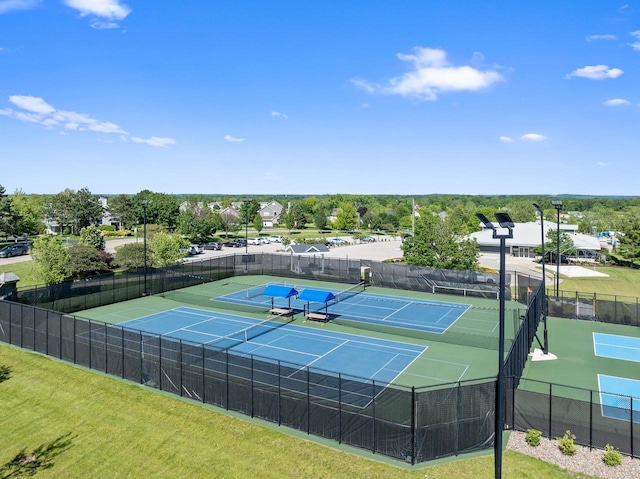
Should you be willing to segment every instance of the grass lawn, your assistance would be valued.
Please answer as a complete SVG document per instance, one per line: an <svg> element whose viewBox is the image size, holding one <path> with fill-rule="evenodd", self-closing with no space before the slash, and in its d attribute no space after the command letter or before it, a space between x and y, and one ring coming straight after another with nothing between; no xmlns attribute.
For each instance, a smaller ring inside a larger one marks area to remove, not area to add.
<svg viewBox="0 0 640 479"><path fill-rule="evenodd" d="M597 271L610 275L607 277L562 278L560 285L561 291L576 291L588 293L594 292L600 294L606 294L624 296L636 297L640 296L640 270L616 266L597 267Z"/></svg>
<svg viewBox="0 0 640 479"><path fill-rule="evenodd" d="M309 440L288 435L279 430L229 416L207 407L45 357L0 344L0 364L12 367L12 377L0 384L0 477L9 477L3 466L22 450L28 455L41 445L48 445L62 436L68 442L66 446L53 451L49 468L39 470L37 476L43 478L179 478L250 478L348 477L352 478L427 478L434 479L471 478L494 478L492 455L444 463L430 467L411 468L392 465L318 444ZM507 478L553 479L586 477L580 474L563 472L558 467L507 450L504 457L503 475Z"/></svg>
<svg viewBox="0 0 640 479"><path fill-rule="evenodd" d="M31 260L25 261L9 264L0 263L0 273L2 273L10 271L16 274L20 279L18 286L20 288L27 288L42 283L37 281L33 269L34 263Z"/></svg>

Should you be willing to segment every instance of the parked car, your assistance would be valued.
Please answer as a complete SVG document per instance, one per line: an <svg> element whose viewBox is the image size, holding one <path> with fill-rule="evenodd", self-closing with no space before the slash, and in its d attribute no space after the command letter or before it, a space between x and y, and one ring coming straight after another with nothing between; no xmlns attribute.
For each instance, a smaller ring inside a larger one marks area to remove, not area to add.
<svg viewBox="0 0 640 479"><path fill-rule="evenodd" d="M218 242L209 242L204 245L204 249L207 250L221 250L222 248L222 244Z"/></svg>
<svg viewBox="0 0 640 479"><path fill-rule="evenodd" d="M364 236L361 241L364 242L374 242L377 240L374 237L370 236Z"/></svg>
<svg viewBox="0 0 640 479"><path fill-rule="evenodd" d="M13 256L18 256L28 254L29 248L29 244L16 244L8 246L0 249L0 257L5 258L9 258Z"/></svg>
<svg viewBox="0 0 640 479"><path fill-rule="evenodd" d="M342 238L331 238L324 244L327 246L337 246L345 244L349 243L348 242Z"/></svg>
<svg viewBox="0 0 640 479"><path fill-rule="evenodd" d="M247 246L246 245L246 240L242 239L235 239L229 241L225 243L224 244L225 247L233 247L238 248Z"/></svg>
<svg viewBox="0 0 640 479"><path fill-rule="evenodd" d="M189 248L194 252L191 254L201 254L204 252L204 248L202 245L192 244L191 244Z"/></svg>
<svg viewBox="0 0 640 479"><path fill-rule="evenodd" d="M269 242L274 243L281 243L282 241L282 236L280 235L273 235L268 238Z"/></svg>
<svg viewBox="0 0 640 479"><path fill-rule="evenodd" d="M251 245L261 245L262 243L259 238L249 238L248 240L248 244Z"/></svg>

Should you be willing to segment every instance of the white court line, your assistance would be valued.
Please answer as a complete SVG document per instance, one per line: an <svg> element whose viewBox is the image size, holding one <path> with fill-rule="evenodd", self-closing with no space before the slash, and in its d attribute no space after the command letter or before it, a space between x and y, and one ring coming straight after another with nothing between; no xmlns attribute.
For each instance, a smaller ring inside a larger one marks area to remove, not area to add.
<svg viewBox="0 0 640 479"><path fill-rule="evenodd" d="M396 310L392 313L385 317L380 320L383 321L384 321L405 308L414 303L412 302L408 302L402 307Z"/></svg>

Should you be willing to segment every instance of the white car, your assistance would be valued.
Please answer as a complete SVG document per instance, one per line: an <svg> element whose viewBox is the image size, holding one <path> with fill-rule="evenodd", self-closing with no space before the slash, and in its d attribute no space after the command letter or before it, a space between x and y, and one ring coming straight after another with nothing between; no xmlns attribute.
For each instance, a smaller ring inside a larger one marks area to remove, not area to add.
<svg viewBox="0 0 640 479"><path fill-rule="evenodd" d="M259 238L249 238L247 242L248 242L249 245L261 245L262 243Z"/></svg>
<svg viewBox="0 0 640 479"><path fill-rule="evenodd" d="M268 238L269 242L274 243L281 243L282 241L282 236L280 235L273 235Z"/></svg>

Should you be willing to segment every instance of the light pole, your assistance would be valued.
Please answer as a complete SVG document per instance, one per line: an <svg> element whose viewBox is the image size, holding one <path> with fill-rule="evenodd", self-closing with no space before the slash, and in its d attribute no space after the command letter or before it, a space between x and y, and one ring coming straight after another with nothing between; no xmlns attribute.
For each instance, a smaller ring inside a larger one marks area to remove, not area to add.
<svg viewBox="0 0 640 479"><path fill-rule="evenodd" d="M143 250L144 272L144 282L143 295L146 296L147 294L147 233L146 235L147 230L146 226L147 224L146 219L146 215L147 207L153 200L142 200L141 204L143 208Z"/></svg>
<svg viewBox="0 0 640 479"><path fill-rule="evenodd" d="M562 200L553 200L552 204L557 211L557 253L556 257L557 267L557 271L555 281L555 297L559 296L560 270L560 265L561 261L560 254L560 214L563 204Z"/></svg>
<svg viewBox="0 0 640 479"><path fill-rule="evenodd" d="M544 213L542 208L537 203L533 203L534 208L540 213L541 228L542 266L542 279L543 301L543 308L542 315L543 313L544 334L543 353L548 354L548 341L547 318L547 309L546 286L546 279L545 262L546 264L545 245L544 220Z"/></svg>
<svg viewBox="0 0 640 479"><path fill-rule="evenodd" d="M245 223L245 255L249 255L248 254L248 228L249 214L250 202L253 200L249 198L244 200L244 205L245 211L244 209ZM248 257L246 256L245 257L245 261L248 261Z"/></svg>
<svg viewBox="0 0 640 479"><path fill-rule="evenodd" d="M494 443L495 479L501 479L502 475L502 454L503 434L505 414L505 400L504 353L505 347L504 343L505 333L505 293L506 273L505 269L506 257L506 239L513 239L513 233L514 223L508 214L504 213L496 213L495 217L502 229L506 229L506 232L499 233L495 225L482 214L475 214L486 227L492 229L494 239L500 239L500 273L499 280L500 284L499 303L499 340L498 369L495 414L495 438Z"/></svg>

